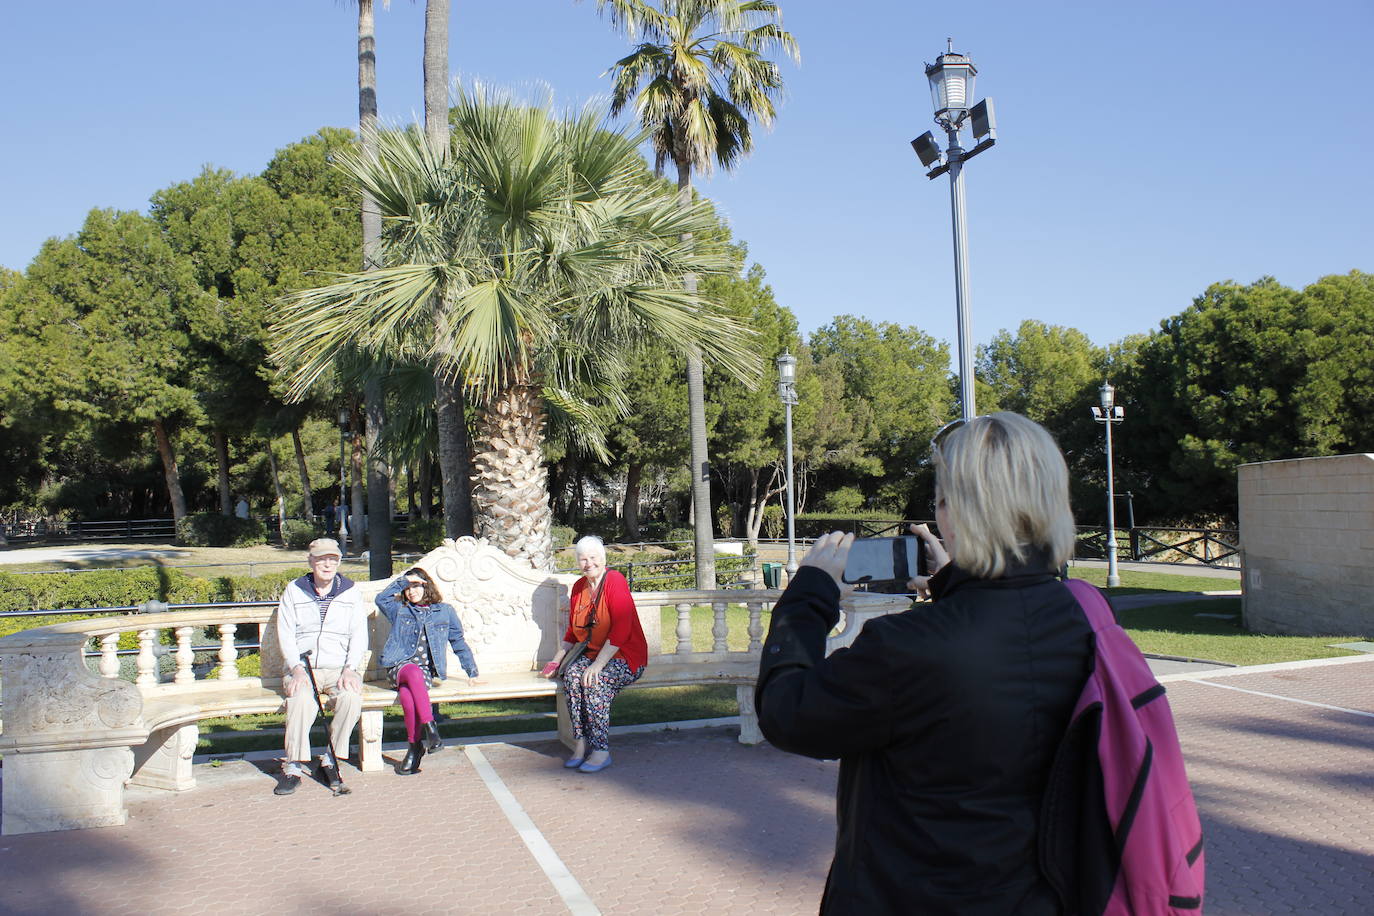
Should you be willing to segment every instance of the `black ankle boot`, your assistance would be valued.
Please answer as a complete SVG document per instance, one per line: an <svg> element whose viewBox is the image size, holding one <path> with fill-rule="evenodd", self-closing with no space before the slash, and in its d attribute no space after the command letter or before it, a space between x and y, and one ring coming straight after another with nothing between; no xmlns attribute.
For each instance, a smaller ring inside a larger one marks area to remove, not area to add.
<svg viewBox="0 0 1374 916"><path fill-rule="evenodd" d="M441 751L444 747L443 740L434 721L425 723L425 735L424 742L426 751L431 754Z"/></svg>
<svg viewBox="0 0 1374 916"><path fill-rule="evenodd" d="M397 767L396 772L401 775L412 775L420 772L420 762L426 751L423 742L419 741L410 742L406 755Z"/></svg>

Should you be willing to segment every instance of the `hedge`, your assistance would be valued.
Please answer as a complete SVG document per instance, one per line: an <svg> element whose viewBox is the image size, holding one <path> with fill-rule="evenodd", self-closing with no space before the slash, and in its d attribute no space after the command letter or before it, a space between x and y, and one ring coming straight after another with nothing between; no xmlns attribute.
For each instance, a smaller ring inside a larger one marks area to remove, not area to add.
<svg viewBox="0 0 1374 916"><path fill-rule="evenodd" d="M305 568L277 571L257 576L196 577L174 568L147 567L135 569L23 574L0 572L0 611L12 611L131 607L153 600L174 604L187 604L276 600L289 582L305 573Z"/></svg>
<svg viewBox="0 0 1374 916"><path fill-rule="evenodd" d="M176 524L176 544L184 546L209 547L241 547L265 544L267 540L267 531L263 523L256 519L247 519L211 513L202 513L183 517Z"/></svg>

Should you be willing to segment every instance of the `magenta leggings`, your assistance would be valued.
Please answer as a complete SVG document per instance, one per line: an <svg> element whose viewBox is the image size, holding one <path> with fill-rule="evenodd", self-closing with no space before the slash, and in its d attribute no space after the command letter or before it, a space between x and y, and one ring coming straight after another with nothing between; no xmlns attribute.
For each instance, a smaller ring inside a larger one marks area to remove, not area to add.
<svg viewBox="0 0 1374 916"><path fill-rule="evenodd" d="M420 726L433 719L427 680L419 667L414 664L406 664L400 670L397 676L399 702L403 711L408 742L419 741Z"/></svg>

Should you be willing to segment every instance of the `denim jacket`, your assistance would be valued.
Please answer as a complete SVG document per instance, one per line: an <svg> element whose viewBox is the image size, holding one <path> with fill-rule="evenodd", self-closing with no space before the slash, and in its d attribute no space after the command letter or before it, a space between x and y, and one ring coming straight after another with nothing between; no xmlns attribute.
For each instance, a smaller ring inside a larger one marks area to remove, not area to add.
<svg viewBox="0 0 1374 916"><path fill-rule="evenodd" d="M478 676L478 669L472 653L464 638L461 624L454 608L446 603L431 606L427 611L419 611L403 599L402 593L409 583L402 576L390 583L376 599L377 606L392 625L391 632L383 648L380 663L383 668L389 668L408 660L417 648L421 626L425 629L436 674L445 679L447 655L442 649L445 644L451 646L463 669L470 679Z"/></svg>

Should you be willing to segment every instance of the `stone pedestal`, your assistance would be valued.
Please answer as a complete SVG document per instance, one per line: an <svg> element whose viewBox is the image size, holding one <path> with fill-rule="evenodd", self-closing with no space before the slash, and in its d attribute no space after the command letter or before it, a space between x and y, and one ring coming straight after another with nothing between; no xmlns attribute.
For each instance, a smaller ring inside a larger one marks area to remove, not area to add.
<svg viewBox="0 0 1374 916"><path fill-rule="evenodd" d="M125 824L127 814L123 804L123 787L133 768L133 755L129 747L106 747L83 750L25 754L5 753L3 821L0 831L7 835Z"/></svg>
<svg viewBox="0 0 1374 916"><path fill-rule="evenodd" d="M192 769L192 761L198 741L199 729L196 723L182 726L171 726L152 732L146 743L133 749L133 774L129 783L176 791L185 791L196 787Z"/></svg>

